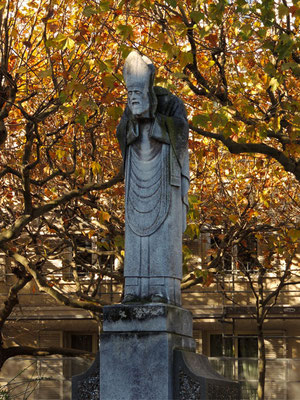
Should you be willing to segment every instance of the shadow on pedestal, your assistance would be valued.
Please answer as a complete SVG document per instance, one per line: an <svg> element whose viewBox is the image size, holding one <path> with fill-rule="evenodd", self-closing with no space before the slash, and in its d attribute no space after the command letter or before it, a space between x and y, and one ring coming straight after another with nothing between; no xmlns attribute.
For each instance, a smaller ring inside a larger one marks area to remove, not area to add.
<svg viewBox="0 0 300 400"><path fill-rule="evenodd" d="M195 353L195 342L192 336L192 314L183 308L161 303L151 303L149 304L122 304L104 307L103 331L100 340L100 366L97 360L86 373L73 377L72 382L72 400L202 400L240 400L239 384L226 379L214 371L206 357Z"/></svg>
<svg viewBox="0 0 300 400"><path fill-rule="evenodd" d="M240 400L240 387L238 383L226 379L215 371L205 356L191 352L179 350L174 350L174 400Z"/></svg>
<svg viewBox="0 0 300 400"><path fill-rule="evenodd" d="M72 400L99 400L100 392L99 384L100 356L98 352L94 361L92 365L88 368L89 369L80 375L76 375L72 377Z"/></svg>

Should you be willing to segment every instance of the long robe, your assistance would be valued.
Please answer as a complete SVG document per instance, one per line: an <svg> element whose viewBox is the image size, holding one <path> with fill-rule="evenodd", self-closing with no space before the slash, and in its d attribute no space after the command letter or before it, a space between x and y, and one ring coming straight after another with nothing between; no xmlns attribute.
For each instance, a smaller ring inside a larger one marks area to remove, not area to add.
<svg viewBox="0 0 300 400"><path fill-rule="evenodd" d="M180 305L180 281L182 277L182 233L185 229L187 204L187 193L189 182L188 155L187 147L188 127L185 110L182 102L163 88L155 88L158 101L157 111L154 119L139 122L131 118L129 110L126 110L118 127L117 134L125 163L125 188L126 192L125 205L125 264L124 268L125 284L125 294L131 294L141 299L148 299L152 296L158 296L170 303Z"/></svg>

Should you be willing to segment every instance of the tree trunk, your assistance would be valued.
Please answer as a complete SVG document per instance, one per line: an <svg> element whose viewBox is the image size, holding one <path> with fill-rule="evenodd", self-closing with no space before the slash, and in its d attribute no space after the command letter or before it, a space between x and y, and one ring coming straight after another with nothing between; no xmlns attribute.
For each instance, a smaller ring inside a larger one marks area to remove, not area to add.
<svg viewBox="0 0 300 400"><path fill-rule="evenodd" d="M264 336L262 326L262 324L257 324L258 340L258 371L259 375L258 380L258 389L257 387L258 400L264 400L265 388L265 383L266 363L265 344L264 340Z"/></svg>

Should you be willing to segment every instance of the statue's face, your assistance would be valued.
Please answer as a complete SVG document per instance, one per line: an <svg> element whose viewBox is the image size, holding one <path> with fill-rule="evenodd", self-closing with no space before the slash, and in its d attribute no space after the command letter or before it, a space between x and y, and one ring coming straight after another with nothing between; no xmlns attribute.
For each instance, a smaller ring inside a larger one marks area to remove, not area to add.
<svg viewBox="0 0 300 400"><path fill-rule="evenodd" d="M141 89L137 88L129 88L128 91L128 105L133 115L138 118L141 117L149 117L150 103L149 98L148 91L142 91Z"/></svg>

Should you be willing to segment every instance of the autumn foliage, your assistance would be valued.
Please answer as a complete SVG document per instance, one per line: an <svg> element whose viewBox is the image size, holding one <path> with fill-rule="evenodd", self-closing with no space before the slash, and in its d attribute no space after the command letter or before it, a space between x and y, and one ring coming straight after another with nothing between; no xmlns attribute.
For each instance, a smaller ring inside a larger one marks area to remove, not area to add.
<svg viewBox="0 0 300 400"><path fill-rule="evenodd" d="M137 49L152 59L157 68L156 84L167 88L184 100L189 115L191 180L190 205L187 239L198 238L201 229L209 227L218 238L218 246L214 247L211 261L204 274L202 265L185 265L185 288L198 283L209 284L217 272L221 273L221 261L234 246L245 243L250 236L263 242L264 266L257 259L256 268L260 272L273 268L287 283L291 277L291 256L295 253L300 234L299 225L300 136L299 77L300 73L299 34L300 13L298 1L216 1L136 0L70 1L44 0L25 2L14 0L1 0L0 5L1 61L0 78L0 229L0 249L10 258L15 281L8 294L7 303L0 312L0 330L17 302L17 292L33 279L38 288L64 304L100 312L103 305L96 294L102 277L113 273L104 266L84 265L91 280L87 286L81 282L76 265L81 250L78 244L96 239L96 251L99 256L113 254L123 262L123 201L122 162L115 136L115 130L126 103L126 93L122 78L122 65L131 49ZM64 293L56 281L49 278L46 267L48 260L62 258L67 248L73 249L71 266L76 293ZM280 271L280 261L290 266L284 276ZM121 271L115 271L113 278L122 283ZM236 267L243 271L243 262L239 260Z"/></svg>

